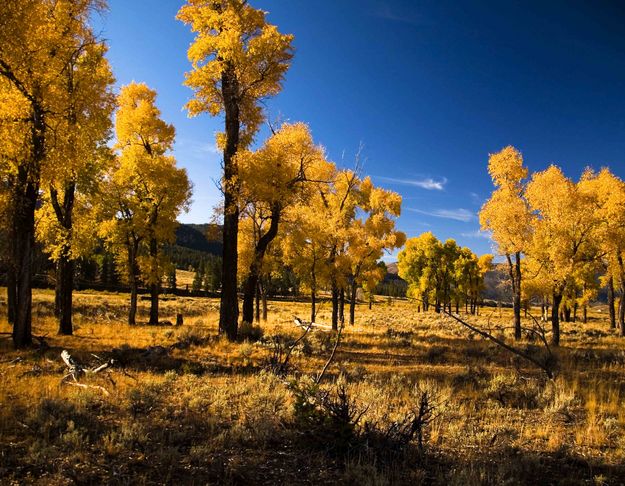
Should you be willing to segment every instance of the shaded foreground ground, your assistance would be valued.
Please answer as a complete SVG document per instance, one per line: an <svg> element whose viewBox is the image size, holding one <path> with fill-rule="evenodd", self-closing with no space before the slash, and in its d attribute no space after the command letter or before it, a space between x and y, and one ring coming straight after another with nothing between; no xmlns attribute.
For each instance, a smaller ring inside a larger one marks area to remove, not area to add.
<svg viewBox="0 0 625 486"><path fill-rule="evenodd" d="M359 304L356 327L345 329L335 359L315 396L331 401L344 389L355 424L347 429L332 416L311 415L304 391L313 388L310 378L321 370L333 347L334 335L312 332L294 349L287 375L277 376L269 370L272 359L302 332L293 325L293 316L308 316L307 304L271 302L261 341L231 344L215 336L219 302L208 298L166 298L162 304L163 318L174 322L177 311L185 315L183 327L125 325L127 295L82 292L76 295L76 334L71 337L57 336L52 311L53 293L42 291L35 294L34 334L45 337L46 347L14 352L7 333L0 340L0 482L4 484L495 484L625 484L625 341L610 330L599 308L593 310L589 324L563 323L562 348L556 352L557 379L548 381L540 371L443 317L420 313L405 301L379 301L371 311ZM414 440L406 444L388 439L396 424L407 423L425 390L433 407L432 422L424 428L424 446L421 451ZM66 369L59 357L64 348L86 365L113 358L116 364L111 372L85 377L81 382L105 389L60 385ZM481 316L466 318L497 335L510 339L510 314L485 308ZM519 347L543 360L546 354L537 341L524 341ZM329 322L328 305L323 303L318 322ZM147 321L147 303L143 301L139 320ZM3 319L0 332L11 330Z"/></svg>

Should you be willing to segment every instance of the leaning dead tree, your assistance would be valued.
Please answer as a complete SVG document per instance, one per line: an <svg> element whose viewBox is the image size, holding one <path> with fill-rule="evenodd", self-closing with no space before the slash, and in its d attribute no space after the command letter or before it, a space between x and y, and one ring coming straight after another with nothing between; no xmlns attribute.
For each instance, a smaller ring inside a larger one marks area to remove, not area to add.
<svg viewBox="0 0 625 486"><path fill-rule="evenodd" d="M106 389L98 385L90 385L78 382L85 375L97 374L106 370L113 366L115 360L111 359L92 368L84 367L73 358L67 350L63 350L61 353L61 357L68 369L66 375L61 379L61 384L64 384L76 386L83 388L95 388L100 390L107 395L109 394ZM114 384L112 378L107 374L108 379ZM101 359L95 355L92 355L98 359Z"/></svg>
<svg viewBox="0 0 625 486"><path fill-rule="evenodd" d="M554 379L553 356L544 334L544 329L540 326L535 318L531 316L538 327L539 331L532 329L524 329L538 335L545 346L548 356L544 362L515 347L496 337L489 332L482 330L467 322L442 307L441 312L450 317L463 326L475 333L493 342L498 346L514 354L531 363L543 371L549 379ZM419 299L413 298L413 300L421 301Z"/></svg>

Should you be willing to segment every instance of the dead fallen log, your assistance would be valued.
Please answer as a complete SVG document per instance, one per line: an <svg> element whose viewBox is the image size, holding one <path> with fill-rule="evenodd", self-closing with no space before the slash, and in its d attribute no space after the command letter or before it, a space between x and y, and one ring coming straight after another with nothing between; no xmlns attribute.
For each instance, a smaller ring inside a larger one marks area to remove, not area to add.
<svg viewBox="0 0 625 486"><path fill-rule="evenodd" d="M95 388L101 390L104 394L109 395L109 392L104 387L97 385L90 385L79 382L80 378L86 375L93 374L97 374L108 369L114 365L114 361L112 358L106 362L94 367L90 368L85 367L74 359L66 349L61 352L61 357L68 369L66 375L61 379L61 384L65 384L85 388ZM114 382L109 375L109 379L114 385ZM99 359L95 354L94 356Z"/></svg>

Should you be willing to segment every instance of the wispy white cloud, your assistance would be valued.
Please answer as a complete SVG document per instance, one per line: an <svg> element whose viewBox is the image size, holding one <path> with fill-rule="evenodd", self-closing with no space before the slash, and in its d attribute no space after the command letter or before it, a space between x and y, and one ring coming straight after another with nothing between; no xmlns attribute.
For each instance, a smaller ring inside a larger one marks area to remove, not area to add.
<svg viewBox="0 0 625 486"><path fill-rule="evenodd" d="M461 233L461 236L468 238L477 238L490 239L492 235L492 233L488 231L483 231L478 229L474 231Z"/></svg>
<svg viewBox="0 0 625 486"><path fill-rule="evenodd" d="M441 218L454 220L463 222L467 222L471 221L475 218L475 214L468 210L463 208L455 209L436 209L429 211L422 210L414 208L405 208L409 211L430 216Z"/></svg>
<svg viewBox="0 0 625 486"><path fill-rule="evenodd" d="M176 140L175 149L176 151L189 153L195 156L200 156L209 154L214 155L221 154L221 152L215 143L211 142L199 141L191 139L183 139Z"/></svg>
<svg viewBox="0 0 625 486"><path fill-rule="evenodd" d="M375 11L371 13L372 16L389 21L407 24L414 26L424 26L430 24L429 20L422 16L414 13L408 14L404 11L402 13L398 13L392 10L388 4L381 4Z"/></svg>
<svg viewBox="0 0 625 486"><path fill-rule="evenodd" d="M380 176L374 176L380 180L397 184L407 185L411 186L418 187L428 190L443 190L445 185L448 181L447 178L443 177L438 180L429 177L417 179L405 179L395 178Z"/></svg>

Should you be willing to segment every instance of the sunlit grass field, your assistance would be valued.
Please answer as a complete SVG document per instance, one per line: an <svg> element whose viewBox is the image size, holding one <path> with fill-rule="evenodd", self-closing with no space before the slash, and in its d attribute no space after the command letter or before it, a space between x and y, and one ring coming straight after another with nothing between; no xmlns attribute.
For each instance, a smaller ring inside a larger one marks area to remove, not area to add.
<svg viewBox="0 0 625 486"><path fill-rule="evenodd" d="M46 342L37 350L13 351L6 319L2 319L0 347L0 483L12 484L460 484L625 484L625 342L609 327L602 307L591 308L589 323L562 323L562 347L554 351L557 374L551 381L538 368L464 328L448 317L417 312L414 303L378 297L371 311L364 303L357 306L355 327L346 326L334 358L319 385L329 394L346 389L358 433L373 429L387 431L415 411L419 397L426 390L433 408L431 420L424 428L424 448L396 459L383 461L368 442L339 455L332 446L333 436L320 448L302 422L297 390L320 372L334 348L335 334L320 331L310 332L293 350L286 375L272 374L270 364L282 342L283 350L303 333L292 320L309 316L308 302L269 301L269 320L261 323L263 338L231 343L217 336L218 306L217 299L164 296L161 305L162 321L175 322L176 313L184 314L183 326L125 325L128 295L77 291L75 298L75 336L57 336L52 291L36 291L33 306L34 334ZM60 383L67 370L59 355L65 348L84 366L115 359L110 371L82 377L80 383L99 386L84 388ZM510 309L483 308L478 316L462 317L512 343ZM541 360L547 353L538 340L527 338L518 347ZM321 324L330 322L330 304L323 302L317 320ZM139 322L147 322L148 300L140 300ZM247 330L257 338L257 329Z"/></svg>

